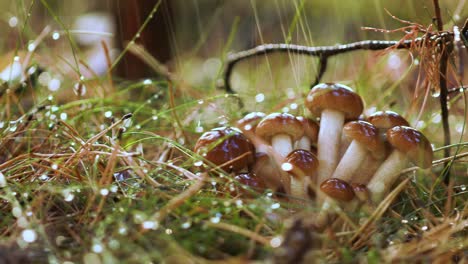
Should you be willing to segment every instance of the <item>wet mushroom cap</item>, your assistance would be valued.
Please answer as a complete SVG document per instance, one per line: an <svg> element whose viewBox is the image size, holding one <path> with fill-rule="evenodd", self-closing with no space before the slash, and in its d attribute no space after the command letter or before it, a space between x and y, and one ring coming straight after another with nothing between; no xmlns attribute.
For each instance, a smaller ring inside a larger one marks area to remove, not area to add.
<svg viewBox="0 0 468 264"><path fill-rule="evenodd" d="M250 187L256 190L263 190L267 188L265 183L263 179L255 174L253 173L240 173L234 177L235 180L242 184Z"/></svg>
<svg viewBox="0 0 468 264"><path fill-rule="evenodd" d="M318 135L319 129L319 125L314 121L308 118L307 118L300 116L296 118L302 123L302 124L304 128L304 136L307 136L313 142L317 142Z"/></svg>
<svg viewBox="0 0 468 264"><path fill-rule="evenodd" d="M433 152L432 147L428 139L419 131L410 127L404 126L397 126L392 128L387 131L387 140L394 148L403 153L416 165L422 168L429 168L432 164L433 156Z"/></svg>
<svg viewBox="0 0 468 264"><path fill-rule="evenodd" d="M324 109L332 109L344 113L345 119L349 120L352 119L357 119L363 111L363 102L360 96L347 86L335 83L322 83L313 87L307 96L305 102L305 104L312 114L318 117Z"/></svg>
<svg viewBox="0 0 468 264"><path fill-rule="evenodd" d="M351 183L351 185L355 194L356 197L361 201L368 201L370 197L370 193L366 185L365 184L355 183Z"/></svg>
<svg viewBox="0 0 468 264"><path fill-rule="evenodd" d="M312 152L302 149L296 149L289 154L285 159L285 163L289 163L292 167L290 171L288 171L293 177L298 178L302 178L305 176L313 177L316 173L318 166L318 159Z"/></svg>
<svg viewBox="0 0 468 264"><path fill-rule="evenodd" d="M240 130L245 131L255 131L255 129L258 124L266 115L265 113L261 112L251 112L246 115L241 119L237 121L236 125Z"/></svg>
<svg viewBox="0 0 468 264"><path fill-rule="evenodd" d="M269 140L274 136L280 134L286 134L290 136L293 141L298 140L304 133L304 129L300 121L297 120L295 116L285 113L273 113L268 115L260 121L257 126L255 131L258 136Z"/></svg>
<svg viewBox="0 0 468 264"><path fill-rule="evenodd" d="M335 178L330 178L321 183L320 188L320 189L330 197L341 201L351 201L354 197L355 195L352 186L345 181Z"/></svg>
<svg viewBox="0 0 468 264"><path fill-rule="evenodd" d="M229 172L231 171L237 172L253 164L255 150L251 142L243 135L241 131L235 128L227 127L219 127L221 128L216 128L204 133L197 142L194 148L195 152L201 155L209 161L218 166L224 165L220 168Z"/></svg>
<svg viewBox="0 0 468 264"><path fill-rule="evenodd" d="M363 146L373 155L377 157L382 157L385 153L385 148L383 143L380 139L379 133L377 128L369 122L363 121L351 121L346 124L343 128L343 132L345 136L360 143Z"/></svg>
<svg viewBox="0 0 468 264"><path fill-rule="evenodd" d="M407 120L397 113L392 111L379 111L370 115L367 119L368 122L372 124L376 127L380 129L386 129L384 130L391 128L395 126L410 126Z"/></svg>

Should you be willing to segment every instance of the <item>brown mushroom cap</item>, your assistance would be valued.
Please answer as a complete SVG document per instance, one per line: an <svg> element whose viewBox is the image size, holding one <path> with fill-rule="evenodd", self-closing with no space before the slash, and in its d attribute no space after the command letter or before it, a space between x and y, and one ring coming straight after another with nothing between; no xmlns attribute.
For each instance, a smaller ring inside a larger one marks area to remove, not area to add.
<svg viewBox="0 0 468 264"><path fill-rule="evenodd" d="M305 102L306 107L310 110L313 115L320 116L322 111L325 109L332 109L344 113L346 119L357 119L363 110L363 102L360 96L347 86L335 83L322 83L313 87L307 96Z"/></svg>
<svg viewBox="0 0 468 264"><path fill-rule="evenodd" d="M267 187L263 179L255 174L253 173L240 173L233 178L240 183L249 187L257 191L262 191L266 189Z"/></svg>
<svg viewBox="0 0 468 264"><path fill-rule="evenodd" d="M378 130L375 126L368 122L362 121L353 121L347 123L343 128L343 132L345 136L360 143L360 144L364 146L374 155L378 156L382 156L385 152L385 148L383 143L380 139L379 135Z"/></svg>
<svg viewBox="0 0 468 264"><path fill-rule="evenodd" d="M351 185L354 191L356 197L361 201L368 201L370 197L370 193L366 185L365 184L355 183L351 183Z"/></svg>
<svg viewBox="0 0 468 264"><path fill-rule="evenodd" d="M372 124L379 129L384 129L386 130L395 126L410 126L407 120L397 113L392 111L379 111L370 115L367 119L368 122Z"/></svg>
<svg viewBox="0 0 468 264"><path fill-rule="evenodd" d="M296 117L302 124L304 127L304 136L307 136L313 142L317 142L318 134L319 130L319 126L316 122L311 119L300 116L298 117Z"/></svg>
<svg viewBox="0 0 468 264"><path fill-rule="evenodd" d="M236 125L240 130L245 131L255 131L255 129L257 125L266 115L265 113L261 112L251 112L246 115L241 119L237 121Z"/></svg>
<svg viewBox="0 0 468 264"><path fill-rule="evenodd" d="M229 171L237 172L250 165L254 162L254 148L251 142L243 135L241 131L235 128L227 127L220 127L204 133L197 142L194 148L195 152L201 155L214 164L219 166L223 165L221 168L226 171L231 172Z"/></svg>
<svg viewBox="0 0 468 264"><path fill-rule="evenodd" d="M285 134L289 135L292 139L294 141L298 140L304 133L304 129L300 121L297 120L293 115L285 113L273 113L268 115L260 121L257 126L255 131L258 136L263 138L268 141L274 136L280 134Z"/></svg>
<svg viewBox="0 0 468 264"><path fill-rule="evenodd" d="M288 163L292 165L292 169L289 172L292 176L298 178L302 178L305 176L314 177L316 173L318 166L318 159L312 152L302 149L296 149L289 154L285 159L285 163Z"/></svg>
<svg viewBox="0 0 468 264"><path fill-rule="evenodd" d="M345 181L335 178L329 178L321 183L320 188L320 189L330 197L341 201L351 201L354 197L355 195L353 189L350 184L349 184Z"/></svg>
<svg viewBox="0 0 468 264"><path fill-rule="evenodd" d="M397 126L392 128L387 131L387 139L390 144L396 149L406 154L411 161L416 165L422 168L428 168L431 166L433 158L433 152L432 147L429 141L422 133L417 130L410 127L404 126Z"/></svg>

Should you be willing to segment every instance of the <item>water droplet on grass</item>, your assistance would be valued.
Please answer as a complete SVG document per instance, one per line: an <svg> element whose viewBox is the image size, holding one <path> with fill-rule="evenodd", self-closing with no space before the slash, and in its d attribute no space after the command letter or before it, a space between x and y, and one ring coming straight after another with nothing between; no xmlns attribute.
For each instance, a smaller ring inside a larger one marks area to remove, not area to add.
<svg viewBox="0 0 468 264"><path fill-rule="evenodd" d="M92 251L96 253L102 253L103 251L103 246L100 244L94 244L92 247Z"/></svg>
<svg viewBox="0 0 468 264"><path fill-rule="evenodd" d="M265 99L265 95L262 93L260 93L255 96L255 101L258 103L260 103L264 101Z"/></svg>
<svg viewBox="0 0 468 264"><path fill-rule="evenodd" d="M270 240L270 246L274 248L276 248L280 246L282 242L282 237L278 236L273 238Z"/></svg>
<svg viewBox="0 0 468 264"><path fill-rule="evenodd" d="M32 242L36 241L37 237L37 235L35 231L31 229L26 229L22 231L21 235L23 240L28 243L32 243Z"/></svg>
<svg viewBox="0 0 468 264"><path fill-rule="evenodd" d="M159 223L155 221L144 221L142 224L142 228L145 229L149 229L154 230L158 229L159 225Z"/></svg>
<svg viewBox="0 0 468 264"><path fill-rule="evenodd" d="M105 117L108 118L112 117L113 114L112 111L106 111L104 114Z"/></svg>
<svg viewBox="0 0 468 264"><path fill-rule="evenodd" d="M60 37L60 33L56 31L52 33L52 39L54 40L58 40Z"/></svg>
<svg viewBox="0 0 468 264"><path fill-rule="evenodd" d="M18 18L14 16L12 16L8 21L9 26L13 28L17 26L18 22Z"/></svg>

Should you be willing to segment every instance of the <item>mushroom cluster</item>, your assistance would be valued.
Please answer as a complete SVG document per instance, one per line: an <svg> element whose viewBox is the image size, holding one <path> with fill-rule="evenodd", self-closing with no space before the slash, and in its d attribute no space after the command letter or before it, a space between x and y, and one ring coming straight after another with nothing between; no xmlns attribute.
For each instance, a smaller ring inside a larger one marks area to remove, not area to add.
<svg viewBox="0 0 468 264"><path fill-rule="evenodd" d="M410 126L404 118L392 111L379 111L367 117L363 117L364 104L360 96L347 86L335 83L321 83L312 88L305 99L305 105L312 117L296 116L286 113L274 113L268 114L257 112L250 113L236 123L236 128L218 128L203 134L195 147L195 151L212 163L227 172L236 174L249 173L249 181L242 181L255 187L264 186L276 191L282 191L304 202L314 199L318 206L322 208L317 221L319 226L328 221L333 214L332 209L338 205L343 209L355 210L356 205L365 202L378 204L398 179L400 171L411 164L424 168L431 167L433 155L431 144L423 134ZM243 144L235 141L242 139Z"/></svg>

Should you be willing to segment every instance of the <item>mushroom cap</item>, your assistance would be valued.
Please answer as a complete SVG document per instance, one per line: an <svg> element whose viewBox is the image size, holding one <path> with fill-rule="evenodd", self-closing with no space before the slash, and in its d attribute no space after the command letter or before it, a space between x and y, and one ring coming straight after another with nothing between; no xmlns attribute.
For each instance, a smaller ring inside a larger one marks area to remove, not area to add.
<svg viewBox="0 0 468 264"><path fill-rule="evenodd" d="M298 116L300 117L296 117L302 124L304 128L304 136L307 136L313 142L317 142L318 137L319 127L318 123L309 118L304 117L302 116Z"/></svg>
<svg viewBox="0 0 468 264"><path fill-rule="evenodd" d="M255 129L257 125L266 115L265 113L261 112L252 112L247 114L236 122L236 126L241 130L245 132L246 131L255 131Z"/></svg>
<svg viewBox="0 0 468 264"><path fill-rule="evenodd" d="M383 129L386 130L391 128L395 126L410 126L407 120L397 113L392 111L379 111L370 115L367 119L368 122L372 124L379 129Z"/></svg>
<svg viewBox="0 0 468 264"><path fill-rule="evenodd" d="M244 136L240 130L230 127L219 127L206 132L198 139L194 148L195 152L201 155L214 164L218 166L223 165L220 169L230 172L230 171L237 172L254 163L254 154L255 152L254 147L250 141Z"/></svg>
<svg viewBox="0 0 468 264"><path fill-rule="evenodd" d="M433 156L433 152L432 147L428 139L419 131L413 128L405 126L396 126L386 131L388 132L386 133L388 142L396 149L401 152L406 154L409 159L416 165L422 168L429 168L432 164Z"/></svg>
<svg viewBox="0 0 468 264"><path fill-rule="evenodd" d="M363 110L363 102L360 96L347 86L335 83L322 83L313 87L306 97L305 104L312 114L319 117L324 109L331 109L342 112L345 116L345 119L357 119Z"/></svg>
<svg viewBox="0 0 468 264"><path fill-rule="evenodd" d="M296 119L296 117L290 114L284 113L273 113L268 115L259 122L257 126L255 131L258 136L263 138L268 141L274 136L280 134L285 134L289 135L292 139L294 141L298 140L304 133L304 128L300 121Z"/></svg>
<svg viewBox="0 0 468 264"><path fill-rule="evenodd" d="M369 152L375 156L383 156L385 153L385 146L381 140L379 134L378 130L375 126L368 122L364 121L352 121L345 124L343 128L343 132L345 136L360 143L362 145L366 147Z"/></svg>
<svg viewBox="0 0 468 264"><path fill-rule="evenodd" d="M368 201L370 197L370 193L366 185L365 184L355 183L351 183L351 185L355 194L356 197L361 201Z"/></svg>
<svg viewBox="0 0 468 264"><path fill-rule="evenodd" d="M234 179L243 185L245 185L257 191L261 191L267 188L266 184L262 178L253 173L240 173L235 176Z"/></svg>
<svg viewBox="0 0 468 264"><path fill-rule="evenodd" d="M354 197L355 195L352 186L345 181L335 178L329 178L321 183L320 188L320 189L330 197L341 201L351 201Z"/></svg>
<svg viewBox="0 0 468 264"><path fill-rule="evenodd" d="M298 178L302 178L306 176L311 177L315 177L317 169L319 164L318 159L313 153L307 150L301 149L297 149L288 154L288 155L285 159L284 163L288 163L292 165L292 169L288 171L293 177Z"/></svg>

